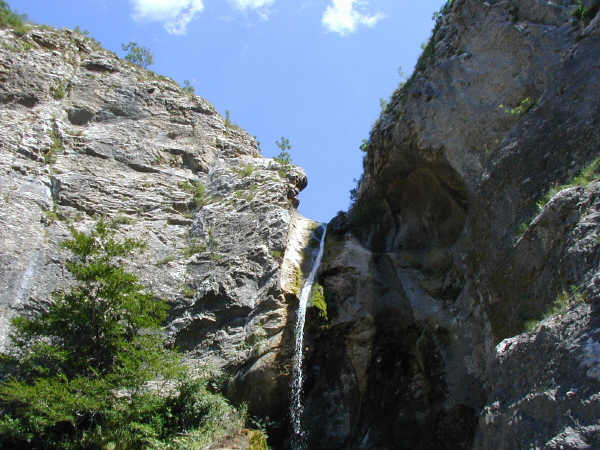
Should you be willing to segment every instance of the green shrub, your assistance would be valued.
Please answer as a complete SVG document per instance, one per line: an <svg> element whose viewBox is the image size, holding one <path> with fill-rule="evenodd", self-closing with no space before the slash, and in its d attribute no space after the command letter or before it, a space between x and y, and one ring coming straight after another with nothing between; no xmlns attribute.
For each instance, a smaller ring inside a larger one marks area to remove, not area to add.
<svg viewBox="0 0 600 450"><path fill-rule="evenodd" d="M70 83L61 81L58 84L50 89L50 93L54 99L58 100L62 99L67 95L70 88Z"/></svg>
<svg viewBox="0 0 600 450"><path fill-rule="evenodd" d="M250 176L255 170L255 168L254 167L250 165L247 165L242 168L238 169L235 169L236 173L240 176L245 178L246 177Z"/></svg>
<svg viewBox="0 0 600 450"><path fill-rule="evenodd" d="M127 52L124 58L127 61L137 65L145 69L154 64L154 58L152 52L148 48L140 46L134 42L129 43L120 45L123 51Z"/></svg>
<svg viewBox="0 0 600 450"><path fill-rule="evenodd" d="M101 219L88 235L71 228L71 238L61 245L72 252L73 258L65 265L77 284L65 291L56 291L47 306L12 320L11 346L0 358L2 373L11 375L0 382L0 440L4 448L78 449L89 448L133 449L152 448L203 448L215 439L239 430L245 419L245 412L234 409L221 394L207 391L205 379L194 379L182 363L181 355L175 350L167 348L161 326L168 309L167 304L142 286L135 276L125 271L121 261L146 245L133 239L116 240L115 228Z"/></svg>
<svg viewBox="0 0 600 450"><path fill-rule="evenodd" d="M196 208L200 208L210 203L211 203L212 199L207 195L205 186L199 181L192 182L186 181L185 182L181 182L177 185L185 191L192 194L194 203Z"/></svg>
<svg viewBox="0 0 600 450"><path fill-rule="evenodd" d="M0 28L10 28L14 30L17 34L23 34L27 32L27 27L23 21L26 20L26 16L17 14L11 10L7 2L2 0L0 0Z"/></svg>
<svg viewBox="0 0 600 450"><path fill-rule="evenodd" d="M190 298L194 298L196 291L192 288L188 286L184 286L181 288L181 292L184 297Z"/></svg>
<svg viewBox="0 0 600 450"><path fill-rule="evenodd" d="M291 165L291 155L289 151L292 147L289 140L285 137L281 137L280 141L275 141L276 146L280 149L280 153L273 159L285 166Z"/></svg>
<svg viewBox="0 0 600 450"><path fill-rule="evenodd" d="M64 148L62 140L57 130L53 129L50 133L51 143L50 147L43 153L44 162L47 164L54 164L56 161L56 155L64 151Z"/></svg>
<svg viewBox="0 0 600 450"><path fill-rule="evenodd" d="M242 131L242 128L236 124L231 121L230 114L229 110L225 110L225 115L224 124L227 129L231 129L239 131Z"/></svg>
<svg viewBox="0 0 600 450"><path fill-rule="evenodd" d="M362 139L361 144L359 147L362 152L368 152L368 149L370 144L369 140L365 139Z"/></svg>
<svg viewBox="0 0 600 450"><path fill-rule="evenodd" d="M184 85L182 88L182 90L186 92L188 95L192 95L195 93L195 89L191 84L189 80L184 80Z"/></svg>
<svg viewBox="0 0 600 450"><path fill-rule="evenodd" d="M596 1L588 8L586 8L582 0L577 0L575 8L571 12L571 16L575 17L578 20L586 24L594 18L600 8L600 2Z"/></svg>

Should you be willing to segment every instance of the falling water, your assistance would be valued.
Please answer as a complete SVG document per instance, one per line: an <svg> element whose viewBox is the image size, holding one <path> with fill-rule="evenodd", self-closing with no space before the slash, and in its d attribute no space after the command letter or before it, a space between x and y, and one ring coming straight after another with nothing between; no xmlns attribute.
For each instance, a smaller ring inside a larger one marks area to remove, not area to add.
<svg viewBox="0 0 600 450"><path fill-rule="evenodd" d="M301 392L303 381L302 365L303 345L303 334L305 321L306 309L308 298L311 292L314 280L322 259L326 234L327 224L324 224L318 252L311 269L302 289L299 300L299 305L295 330L295 349L292 378L290 412L292 429L291 444L293 450L302 450L306 448L305 435L301 425L301 421L303 410L303 406L301 400Z"/></svg>

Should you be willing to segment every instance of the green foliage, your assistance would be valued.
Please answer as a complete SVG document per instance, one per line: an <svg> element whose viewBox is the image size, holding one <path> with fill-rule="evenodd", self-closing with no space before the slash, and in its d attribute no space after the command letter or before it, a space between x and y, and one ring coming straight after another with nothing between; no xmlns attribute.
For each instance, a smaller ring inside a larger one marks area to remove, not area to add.
<svg viewBox="0 0 600 450"><path fill-rule="evenodd" d="M269 448L267 441L268 436L264 431L258 430L249 430L249 445L248 450L268 450Z"/></svg>
<svg viewBox="0 0 600 450"><path fill-rule="evenodd" d="M328 321L327 304L324 293L324 289L322 285L318 283L315 283L312 289L310 303L311 305L319 310L319 317L322 321L326 322Z"/></svg>
<svg viewBox="0 0 600 450"><path fill-rule="evenodd" d="M83 36L89 37L90 36L90 32L84 29L82 29L78 24L73 30L74 32L79 34Z"/></svg>
<svg viewBox="0 0 600 450"><path fill-rule="evenodd" d="M193 240L188 246L184 248L182 252L185 257L188 258L196 254L206 252L207 248L206 244L197 240Z"/></svg>
<svg viewBox="0 0 600 450"><path fill-rule="evenodd" d="M521 236L526 232L529 227L530 224L526 222L522 222L519 226L517 231L517 235L520 236Z"/></svg>
<svg viewBox="0 0 600 450"><path fill-rule="evenodd" d="M548 191L537 203L538 210L543 209L553 196L565 189L576 186L586 186L593 181L600 179L600 157L595 159L588 165L577 175L562 185L553 185Z"/></svg>
<svg viewBox="0 0 600 450"><path fill-rule="evenodd" d="M350 190L350 199L353 204L356 201L359 189L360 189L360 184L361 186L363 176L362 175L358 178L354 178L353 180L355 183L355 187ZM366 144L362 144L368 147L368 141ZM361 149L362 151L362 147L361 145Z"/></svg>
<svg viewBox="0 0 600 450"><path fill-rule="evenodd" d="M120 45L123 51L127 52L124 59L145 69L154 64L154 60L152 52L148 48L140 46L134 42L129 43Z"/></svg>
<svg viewBox="0 0 600 450"><path fill-rule="evenodd" d="M194 298L196 291L192 288L188 286L184 286L181 288L181 292L184 297L190 298Z"/></svg>
<svg viewBox="0 0 600 450"><path fill-rule="evenodd" d="M195 93L195 89L191 84L189 80L184 80L184 85L182 89L183 89L187 94L192 95Z"/></svg>
<svg viewBox="0 0 600 450"><path fill-rule="evenodd" d="M528 112L537 102L529 97L527 97L520 101L518 105L512 108L509 107L502 104L498 105L499 109L503 111L508 114L516 116L521 116Z"/></svg>
<svg viewBox="0 0 600 450"><path fill-rule="evenodd" d="M76 283L71 289L54 293L52 302L32 313L13 318L10 350L1 355L2 372L11 374L0 383L0 440L5 448L79 449L86 448L138 449L145 448L181 448L179 442L197 449L228 433L239 430L244 419L221 395L207 390L205 379L192 379L183 366L179 352L166 347L161 325L167 314L167 305L143 287L135 276L125 271L121 261L146 246L133 239L116 240L114 225L101 219L89 234L71 228L71 238L61 245L74 255L66 266Z"/></svg>
<svg viewBox="0 0 600 450"><path fill-rule="evenodd" d="M268 430L276 426L278 422L271 420L269 416L261 417L251 416L249 419L250 426L256 430L250 438L250 449L263 450L268 450L267 442L268 434Z"/></svg>
<svg viewBox="0 0 600 450"><path fill-rule="evenodd" d="M587 302L586 297L578 290L577 286L571 286L568 292L566 289L559 293L554 301L546 311L542 315L539 319L526 320L524 323L524 329L530 332L535 331L539 325L541 321L553 315L562 315L568 310L569 306L580 303Z"/></svg>
<svg viewBox="0 0 600 450"><path fill-rule="evenodd" d="M184 181L186 182L181 182L177 185L185 191L192 194L193 198L194 204L196 208L200 208L210 203L212 199L210 197L206 192L206 187L199 181Z"/></svg>
<svg viewBox="0 0 600 450"><path fill-rule="evenodd" d="M291 155L289 151L292 147L290 144L290 140L282 136L280 140L275 142L276 146L280 149L280 153L273 159L286 166L291 164Z"/></svg>
<svg viewBox="0 0 600 450"><path fill-rule="evenodd" d="M368 152L368 149L370 144L369 140L365 139L362 139L361 144L359 147L362 152Z"/></svg>
<svg viewBox="0 0 600 450"><path fill-rule="evenodd" d="M68 82L60 81L58 84L50 89L50 93L54 99L59 100L64 98L69 92L71 88L70 83Z"/></svg>
<svg viewBox="0 0 600 450"><path fill-rule="evenodd" d="M44 162L47 164L54 164L56 161L56 155L64 150L64 148L61 137L56 129L53 129L50 133L51 143L50 147L43 153Z"/></svg>
<svg viewBox="0 0 600 450"><path fill-rule="evenodd" d="M175 260L177 258L173 255L170 255L166 257L161 259L162 260L157 261L155 265L160 266L160 265L164 265Z"/></svg>
<svg viewBox="0 0 600 450"><path fill-rule="evenodd" d="M255 169L253 166L249 165L247 165L242 168L238 169L235 169L236 173L242 177L247 177L251 175L254 171Z"/></svg>
<svg viewBox="0 0 600 450"><path fill-rule="evenodd" d="M589 23L595 16L600 8L600 2L596 1L588 8L586 8L582 0L577 0L575 8L571 11L571 15L581 22L585 24Z"/></svg>
<svg viewBox="0 0 600 450"><path fill-rule="evenodd" d="M0 0L0 28L9 28L13 29L16 33L21 35L27 32L27 27L24 22L26 20L26 16L17 14L13 12L6 1Z"/></svg>
<svg viewBox="0 0 600 450"><path fill-rule="evenodd" d="M225 117L224 124L227 129L232 129L240 131L242 130L239 126L231 121L230 114L229 110L225 110Z"/></svg>
<svg viewBox="0 0 600 450"><path fill-rule="evenodd" d="M115 226L122 225L128 225L133 223L133 219L125 215L118 215L118 216L114 218L111 222L111 224Z"/></svg>

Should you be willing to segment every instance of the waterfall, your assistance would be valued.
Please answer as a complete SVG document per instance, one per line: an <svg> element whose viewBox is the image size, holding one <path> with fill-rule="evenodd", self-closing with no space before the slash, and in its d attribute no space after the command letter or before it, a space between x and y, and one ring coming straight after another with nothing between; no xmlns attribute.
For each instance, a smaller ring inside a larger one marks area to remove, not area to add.
<svg viewBox="0 0 600 450"><path fill-rule="evenodd" d="M291 442L291 446L293 450L302 450L306 448L305 435L301 425L303 409L301 398L301 393L303 381L302 365L303 347L303 337L307 302L312 289L314 280L322 259L327 228L327 224L324 224L318 252L307 278L300 293L299 304L295 329L295 348L292 377L290 411L292 431Z"/></svg>

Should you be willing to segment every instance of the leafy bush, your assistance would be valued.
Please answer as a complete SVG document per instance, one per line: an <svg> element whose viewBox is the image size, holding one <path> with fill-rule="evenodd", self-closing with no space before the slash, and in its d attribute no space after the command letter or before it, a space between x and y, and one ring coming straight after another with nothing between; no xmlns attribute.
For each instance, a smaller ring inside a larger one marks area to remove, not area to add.
<svg viewBox="0 0 600 450"><path fill-rule="evenodd" d="M11 349L1 355L2 372L11 376L0 383L0 440L5 448L71 449L92 448L137 449L169 445L181 438L192 446L231 431L232 427L240 427L244 419L221 395L207 391L205 380L192 378L184 367L179 352L166 347L161 325L167 314L167 304L142 286L134 275L125 271L121 261L145 245L133 239L116 240L114 226L101 219L88 235L71 228L71 239L61 244L74 255L65 265L77 283L71 289L54 292L53 301L31 313L12 319Z"/></svg>
<svg viewBox="0 0 600 450"><path fill-rule="evenodd" d="M140 46L134 42L129 42L131 43L121 45L123 51L127 52L124 59L145 69L154 64L154 60L152 52L148 48Z"/></svg>
<svg viewBox="0 0 600 450"><path fill-rule="evenodd" d="M23 34L28 30L24 22L27 16L17 14L11 10L7 2L2 0L0 0L0 28L11 28L18 34Z"/></svg>

